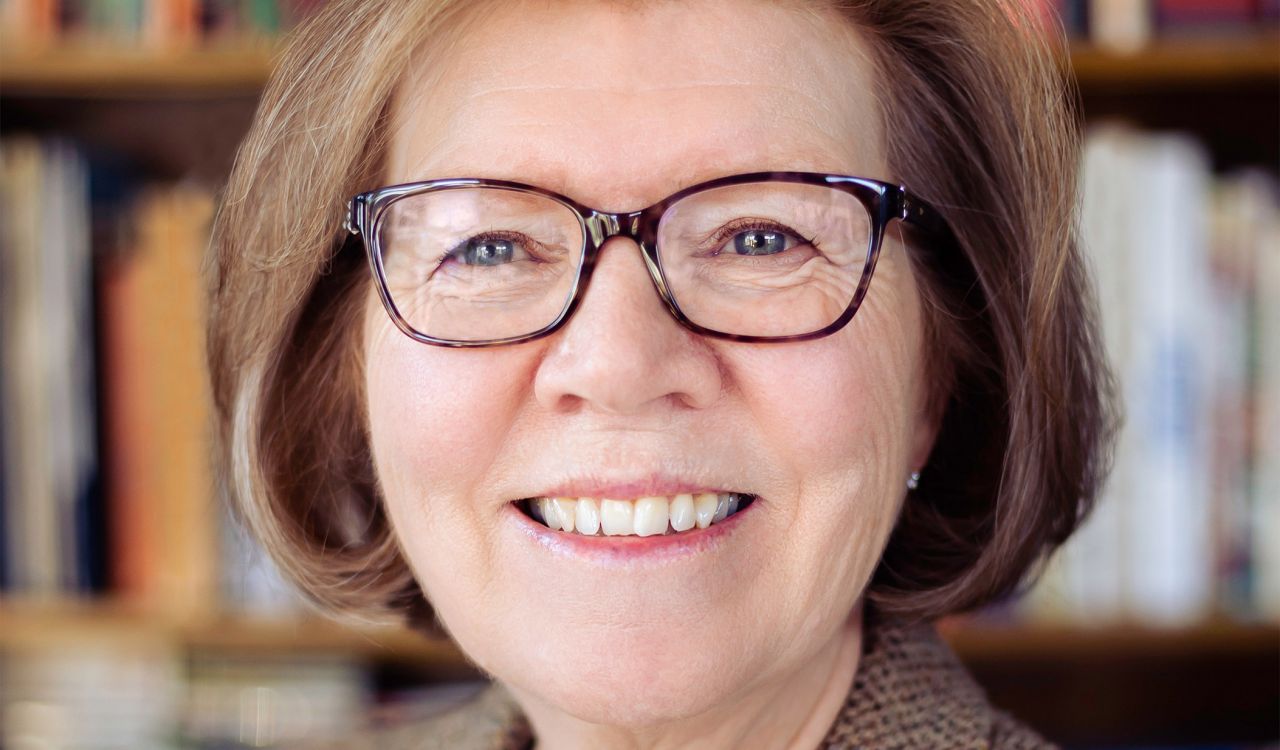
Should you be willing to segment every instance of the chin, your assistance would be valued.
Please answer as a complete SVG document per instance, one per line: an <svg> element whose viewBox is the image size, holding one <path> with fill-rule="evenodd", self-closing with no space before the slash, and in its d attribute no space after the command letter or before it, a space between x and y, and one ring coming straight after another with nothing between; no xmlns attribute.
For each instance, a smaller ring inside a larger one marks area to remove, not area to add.
<svg viewBox="0 0 1280 750"><path fill-rule="evenodd" d="M502 655L493 675L516 692L551 705L586 722L636 728L659 725L696 716L725 701L732 692L742 688L753 672L743 664L744 647L732 629L683 623L679 628L668 625L621 626L616 621L606 621L573 629L563 625L527 630L510 641L524 648Z"/></svg>

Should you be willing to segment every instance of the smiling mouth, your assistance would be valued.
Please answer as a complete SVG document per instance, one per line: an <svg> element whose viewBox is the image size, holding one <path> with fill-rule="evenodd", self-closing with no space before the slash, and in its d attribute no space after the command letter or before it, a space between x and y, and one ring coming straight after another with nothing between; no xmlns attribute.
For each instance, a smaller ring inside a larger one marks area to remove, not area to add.
<svg viewBox="0 0 1280 750"><path fill-rule="evenodd" d="M743 493L699 493L625 500L585 498L526 498L515 502L516 507L528 517L553 530L585 536L648 536L677 534L708 528L746 509L758 498L754 495Z"/></svg>

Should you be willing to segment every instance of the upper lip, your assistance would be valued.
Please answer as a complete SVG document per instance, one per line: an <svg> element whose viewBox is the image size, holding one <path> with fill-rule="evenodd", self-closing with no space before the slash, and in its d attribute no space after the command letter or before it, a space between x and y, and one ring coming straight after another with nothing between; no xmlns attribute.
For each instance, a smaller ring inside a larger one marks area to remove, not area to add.
<svg viewBox="0 0 1280 750"><path fill-rule="evenodd" d="M578 497L628 499L652 496L670 496L682 494L746 492L740 488L735 488L725 484L708 483L669 475L655 474L644 477L629 479L610 479L585 477L573 478L554 484L527 497Z"/></svg>

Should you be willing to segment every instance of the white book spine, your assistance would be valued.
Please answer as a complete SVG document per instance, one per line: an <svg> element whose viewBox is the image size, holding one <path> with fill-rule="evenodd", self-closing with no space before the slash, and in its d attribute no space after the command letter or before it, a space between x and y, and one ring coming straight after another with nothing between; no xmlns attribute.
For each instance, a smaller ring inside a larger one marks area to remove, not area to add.
<svg viewBox="0 0 1280 750"><path fill-rule="evenodd" d="M1089 9L1092 41L1100 48L1123 54L1131 54L1140 50L1148 44L1152 35L1152 8L1150 0L1090 0Z"/></svg>
<svg viewBox="0 0 1280 750"><path fill-rule="evenodd" d="M1136 301L1133 379L1128 390L1130 412L1128 429L1137 437L1134 489L1128 551L1134 579L1132 601L1136 615L1148 622L1165 625L1188 625L1208 615L1212 602L1212 558L1208 362L1209 339L1215 333L1206 325L1210 279L1207 224L1210 176L1207 158L1198 144L1184 136L1152 136L1144 150L1143 189L1135 195L1138 216L1132 241L1134 265L1130 281Z"/></svg>
<svg viewBox="0 0 1280 750"><path fill-rule="evenodd" d="M1257 293L1255 331L1257 370L1255 392L1253 477L1251 518L1255 603L1260 614L1274 622L1280 619L1280 217L1273 211L1261 232L1256 275Z"/></svg>
<svg viewBox="0 0 1280 750"><path fill-rule="evenodd" d="M1135 179L1134 152L1139 136L1118 125L1092 129L1086 142L1081 183L1081 242L1097 291L1107 358L1120 373L1129 370L1130 330L1127 323L1132 318L1128 244L1133 215L1131 204ZM1122 616L1128 585L1122 551L1126 510L1133 492L1132 461L1121 460L1105 485L1092 512L1063 553L1063 585L1071 620L1086 624L1110 623ZM1131 452L1131 445L1121 446L1121 455Z"/></svg>

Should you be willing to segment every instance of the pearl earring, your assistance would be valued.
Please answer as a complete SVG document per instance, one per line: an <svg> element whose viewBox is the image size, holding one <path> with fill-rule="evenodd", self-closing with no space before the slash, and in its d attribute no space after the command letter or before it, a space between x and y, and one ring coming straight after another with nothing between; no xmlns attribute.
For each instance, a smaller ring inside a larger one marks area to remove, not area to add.
<svg viewBox="0 0 1280 750"><path fill-rule="evenodd" d="M921 475L919 471L912 471L910 474L906 483L907 488L912 491L918 488Z"/></svg>

